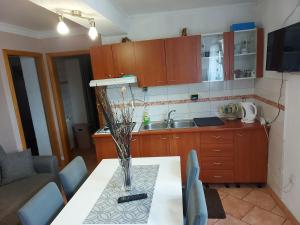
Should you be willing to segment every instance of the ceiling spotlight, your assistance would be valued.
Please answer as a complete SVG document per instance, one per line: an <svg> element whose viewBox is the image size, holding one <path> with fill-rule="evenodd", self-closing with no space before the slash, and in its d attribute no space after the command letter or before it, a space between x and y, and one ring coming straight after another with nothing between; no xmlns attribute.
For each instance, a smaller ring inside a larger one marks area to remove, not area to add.
<svg viewBox="0 0 300 225"><path fill-rule="evenodd" d="M89 22L90 23L90 27L88 33L89 37L93 40L97 40L96 39L98 36L98 32L95 26L95 22L92 18Z"/></svg>
<svg viewBox="0 0 300 225"><path fill-rule="evenodd" d="M68 27L63 20L63 16L61 15L59 15L59 21L57 25L57 30L59 34L64 35L68 34L69 33L69 29Z"/></svg>

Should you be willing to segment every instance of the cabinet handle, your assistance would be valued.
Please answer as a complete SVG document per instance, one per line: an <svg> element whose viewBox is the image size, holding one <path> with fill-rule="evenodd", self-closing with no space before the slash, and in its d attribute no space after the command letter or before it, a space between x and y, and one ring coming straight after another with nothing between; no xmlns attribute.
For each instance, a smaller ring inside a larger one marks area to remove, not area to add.
<svg viewBox="0 0 300 225"><path fill-rule="evenodd" d="M214 162L213 164L217 166L220 165L222 165L222 163L218 162Z"/></svg>
<svg viewBox="0 0 300 225"><path fill-rule="evenodd" d="M180 139L180 137L176 136L175 135L175 139Z"/></svg>
<svg viewBox="0 0 300 225"><path fill-rule="evenodd" d="M110 78L113 76L110 74L107 76Z"/></svg>
<svg viewBox="0 0 300 225"><path fill-rule="evenodd" d="M243 133L237 133L237 136L242 137L244 136Z"/></svg>
<svg viewBox="0 0 300 225"><path fill-rule="evenodd" d="M138 139L132 139L132 142L136 141Z"/></svg>
<svg viewBox="0 0 300 225"><path fill-rule="evenodd" d="M217 152L221 152L223 150L218 149L214 149L211 151Z"/></svg>
<svg viewBox="0 0 300 225"><path fill-rule="evenodd" d="M218 175L212 177L216 178L222 178L222 176L216 176Z"/></svg>
<svg viewBox="0 0 300 225"><path fill-rule="evenodd" d="M220 139L222 137L220 136L212 136L216 139Z"/></svg>
<svg viewBox="0 0 300 225"><path fill-rule="evenodd" d="M165 137L160 138L163 140L164 140L168 139Z"/></svg>

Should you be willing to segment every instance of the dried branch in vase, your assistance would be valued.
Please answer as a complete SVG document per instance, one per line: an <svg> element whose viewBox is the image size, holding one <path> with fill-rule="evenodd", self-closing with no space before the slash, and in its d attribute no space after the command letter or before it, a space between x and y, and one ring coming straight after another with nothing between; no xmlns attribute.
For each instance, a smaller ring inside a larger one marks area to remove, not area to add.
<svg viewBox="0 0 300 225"><path fill-rule="evenodd" d="M134 110L134 100L128 103L125 98L126 88L124 85L121 89L121 104L119 104L119 113L114 105L109 101L107 94L107 90L106 86L96 87L97 108L99 112L102 111L113 139L115 143L118 156L121 160L130 157L130 147L132 136L132 122Z"/></svg>

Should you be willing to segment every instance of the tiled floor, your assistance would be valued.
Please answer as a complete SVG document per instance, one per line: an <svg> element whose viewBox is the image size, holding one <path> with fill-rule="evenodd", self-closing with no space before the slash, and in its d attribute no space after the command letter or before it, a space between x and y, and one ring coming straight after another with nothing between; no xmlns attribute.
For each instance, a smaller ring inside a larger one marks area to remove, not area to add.
<svg viewBox="0 0 300 225"><path fill-rule="evenodd" d="M208 225L293 225L287 218L283 211L279 207L269 193L267 189L263 188L262 189L245 187L243 188L223 188L217 187L218 191L220 195L226 215L226 219L222 220L210 219L209 218Z"/></svg>

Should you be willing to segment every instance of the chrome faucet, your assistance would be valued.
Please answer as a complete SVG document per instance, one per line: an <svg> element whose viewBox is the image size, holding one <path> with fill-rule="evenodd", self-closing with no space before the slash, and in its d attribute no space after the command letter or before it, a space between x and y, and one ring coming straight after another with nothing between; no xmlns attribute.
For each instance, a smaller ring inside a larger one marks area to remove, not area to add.
<svg viewBox="0 0 300 225"><path fill-rule="evenodd" d="M169 111L167 120L166 123L167 121L167 126L170 127L171 125L171 121L172 123L173 119L171 119L171 114L174 112L176 112L176 110L173 110Z"/></svg>

